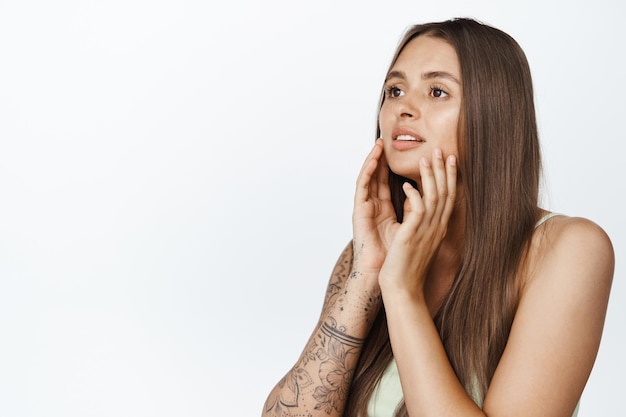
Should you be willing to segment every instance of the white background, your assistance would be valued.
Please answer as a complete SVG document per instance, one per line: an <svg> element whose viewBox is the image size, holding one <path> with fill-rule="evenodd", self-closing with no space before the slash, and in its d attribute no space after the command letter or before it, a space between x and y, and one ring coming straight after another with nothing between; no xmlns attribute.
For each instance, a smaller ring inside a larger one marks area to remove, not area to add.
<svg viewBox="0 0 626 417"><path fill-rule="evenodd" d="M297 358L317 318L333 262L351 235L350 217L354 179L374 138L375 110L386 67L398 40L410 24L461 16L476 17L513 35L526 51L534 77L547 184L543 205L551 210L592 219L607 230L615 246L617 266L603 342L581 405L581 416L623 416L626 337L623 322L626 315L624 189L626 63L623 52L625 7L621 1L411 1L351 2L229 1L218 5L204 1L0 1L0 416L259 416L267 393Z"/></svg>

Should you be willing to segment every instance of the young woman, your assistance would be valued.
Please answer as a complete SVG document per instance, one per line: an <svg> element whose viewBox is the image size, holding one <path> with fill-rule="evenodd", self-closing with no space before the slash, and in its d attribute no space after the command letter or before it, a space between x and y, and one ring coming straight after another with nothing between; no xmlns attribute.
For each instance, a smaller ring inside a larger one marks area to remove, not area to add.
<svg viewBox="0 0 626 417"><path fill-rule="evenodd" d="M549 213L538 207L540 160L531 78L526 58L515 40L501 31L466 18L412 27L401 41L386 78L380 107L378 137L357 179L353 217L353 239L341 255L332 274L320 320L298 361L268 396L262 416L409 416L572 417L593 365L601 337L613 273L614 255L609 238L598 226L588 220Z"/></svg>

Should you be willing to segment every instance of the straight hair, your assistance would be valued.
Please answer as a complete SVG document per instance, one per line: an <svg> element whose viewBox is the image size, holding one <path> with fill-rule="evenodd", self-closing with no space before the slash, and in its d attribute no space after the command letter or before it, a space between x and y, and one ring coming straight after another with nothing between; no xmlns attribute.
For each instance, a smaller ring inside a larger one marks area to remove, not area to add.
<svg viewBox="0 0 626 417"><path fill-rule="evenodd" d="M519 299L518 277L524 267L524 261L537 217L541 164L531 75L526 56L516 41L504 32L471 19L462 18L410 27L401 40L390 65L391 69L405 46L417 36L431 36L448 42L456 51L461 66L462 102L458 126L459 172L462 182L465 210L465 228L461 262L450 289L434 317L434 321L453 369L468 393L480 407L506 345ZM366 417L369 401L385 370L393 359L384 306L373 324L356 367L344 415ZM402 221L404 194L400 185L408 180L390 171L389 184L398 221ZM403 402L396 411L396 417L409 417ZM382 93L378 110L385 99Z"/></svg>

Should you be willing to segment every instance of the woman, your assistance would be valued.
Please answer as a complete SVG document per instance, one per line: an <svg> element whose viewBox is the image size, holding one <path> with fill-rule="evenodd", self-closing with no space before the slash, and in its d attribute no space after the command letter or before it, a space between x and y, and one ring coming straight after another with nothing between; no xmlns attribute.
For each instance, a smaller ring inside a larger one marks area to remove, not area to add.
<svg viewBox="0 0 626 417"><path fill-rule="evenodd" d="M557 215L538 208L540 158L530 73L526 59L516 42L503 32L466 18L412 27L401 41L387 75L379 113L379 136L358 177L353 211L353 240L342 253L331 276L321 318L299 360L271 392L264 407L263 416L525 416L572 416L597 355L612 280L614 257L609 237L596 225L588 220Z"/></svg>

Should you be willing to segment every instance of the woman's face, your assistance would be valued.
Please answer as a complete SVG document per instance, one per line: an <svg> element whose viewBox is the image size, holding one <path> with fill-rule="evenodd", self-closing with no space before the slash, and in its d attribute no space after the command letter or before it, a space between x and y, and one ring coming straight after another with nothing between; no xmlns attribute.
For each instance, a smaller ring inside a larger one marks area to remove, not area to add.
<svg viewBox="0 0 626 417"><path fill-rule="evenodd" d="M423 156L431 160L434 148L441 148L444 158L451 154L458 155L457 130L461 104L461 73L459 61L455 50L448 42L437 38L422 35L412 40L406 45L388 74L385 84L385 96L379 117L379 125L384 144L385 154L391 170L397 174L419 182L419 161Z"/></svg>

